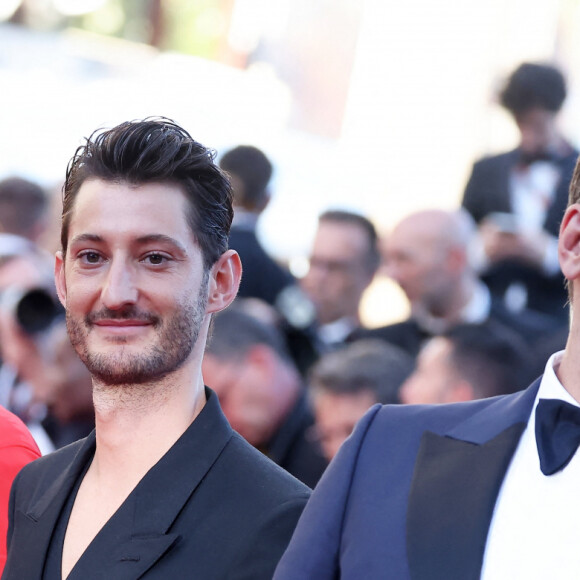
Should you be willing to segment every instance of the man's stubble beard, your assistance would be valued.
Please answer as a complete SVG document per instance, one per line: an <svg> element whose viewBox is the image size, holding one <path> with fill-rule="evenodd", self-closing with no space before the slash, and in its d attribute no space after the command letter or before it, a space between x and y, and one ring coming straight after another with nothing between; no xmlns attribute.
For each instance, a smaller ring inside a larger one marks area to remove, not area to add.
<svg viewBox="0 0 580 580"><path fill-rule="evenodd" d="M104 385L126 385L152 383L157 382L181 367L191 353L199 337L207 303L209 271L206 270L196 300L192 303L180 303L170 319L164 320L154 315L138 311L132 306L119 311L103 309L99 312L87 315L82 322L74 319L67 310L66 317L67 329L73 346L95 381ZM128 352L121 340L115 352L106 354L91 352L88 346L88 337L94 321L100 318L113 318L117 319L132 318L147 319L157 332L157 340L149 347L138 353Z"/></svg>

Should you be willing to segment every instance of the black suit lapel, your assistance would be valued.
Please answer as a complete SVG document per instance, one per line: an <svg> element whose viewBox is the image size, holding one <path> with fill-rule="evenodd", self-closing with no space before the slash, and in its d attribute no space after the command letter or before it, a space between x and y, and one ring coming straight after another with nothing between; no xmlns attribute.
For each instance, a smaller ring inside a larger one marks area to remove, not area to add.
<svg viewBox="0 0 580 580"><path fill-rule="evenodd" d="M16 527L17 533L12 539L12 543L19 546L19 553L12 556L13 562L14 577L23 578L41 578L48 549L53 532L65 502L78 478L94 454L95 437L93 432L85 439L79 443L73 444L77 449L71 462L60 471L56 472L48 488L32 500L29 507L23 513L17 511L15 517L19 520Z"/></svg>
<svg viewBox="0 0 580 580"><path fill-rule="evenodd" d="M69 577L70 580L83 580L88 577L119 580L140 578L179 542L180 535L172 532L172 527L187 503L234 433L222 413L215 393L207 390L208 400L203 410L177 442L143 478L124 503L105 525L79 560ZM99 570L100 576L95 576L95 570Z"/></svg>
<svg viewBox="0 0 580 580"><path fill-rule="evenodd" d="M498 494L506 472L528 420L539 384L539 380L526 391L494 402L486 409L443 435L427 431L423 435L415 464L407 511L407 549L410 572L412 580L466 580L479 578L490 523Z"/></svg>

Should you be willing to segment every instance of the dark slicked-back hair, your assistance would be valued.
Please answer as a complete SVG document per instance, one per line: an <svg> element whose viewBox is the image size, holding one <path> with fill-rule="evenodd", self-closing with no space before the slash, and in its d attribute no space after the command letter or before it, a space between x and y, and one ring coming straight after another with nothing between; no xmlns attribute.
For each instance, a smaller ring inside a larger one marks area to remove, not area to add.
<svg viewBox="0 0 580 580"><path fill-rule="evenodd" d="M181 187L189 202L188 223L203 254L205 269L210 268L228 247L228 237L233 216L231 187L228 178L214 163L215 153L194 140L189 133L172 121L165 118L148 118L141 121L126 122L108 130L96 130L78 149L69 163L63 190L63 205L61 239L62 249L66 254L70 222L76 197L83 183L89 179L95 179L138 186L148 183L168 183Z"/></svg>
<svg viewBox="0 0 580 580"><path fill-rule="evenodd" d="M365 256L365 263L370 273L374 274L378 268L380 261L380 255L378 245L378 237L377 232L372 222L364 216L350 211L330 209L326 211L319 216L319 223L326 222L349 224L359 228L366 235L368 242L367 250Z"/></svg>
<svg viewBox="0 0 580 580"><path fill-rule="evenodd" d="M558 113L566 97L566 83L563 75L555 66L531 63L524 63L517 68L508 79L506 84L500 95L501 104L516 117L529 110L536 107Z"/></svg>

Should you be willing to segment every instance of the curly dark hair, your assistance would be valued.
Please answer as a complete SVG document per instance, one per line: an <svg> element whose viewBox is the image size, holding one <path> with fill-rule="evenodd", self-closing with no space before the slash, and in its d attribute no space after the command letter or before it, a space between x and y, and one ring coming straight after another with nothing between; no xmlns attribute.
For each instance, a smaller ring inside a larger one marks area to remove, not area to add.
<svg viewBox="0 0 580 580"><path fill-rule="evenodd" d="M62 251L66 254L70 222L76 197L83 183L88 179L100 179L105 181L138 185L154 182L175 184L181 187L189 202L188 222L194 236L202 251L205 269L210 268L228 247L229 232L233 215L231 186L228 178L214 162L215 152L196 142L188 132L171 120L161 117L126 122L108 130L99 129L92 133L76 151L68 165L63 190L63 203L61 237Z"/></svg>
<svg viewBox="0 0 580 580"><path fill-rule="evenodd" d="M500 103L516 117L531 109L536 107L555 112L560 110L566 97L566 83L563 75L555 66L531 63L522 63L510 76L500 94Z"/></svg>

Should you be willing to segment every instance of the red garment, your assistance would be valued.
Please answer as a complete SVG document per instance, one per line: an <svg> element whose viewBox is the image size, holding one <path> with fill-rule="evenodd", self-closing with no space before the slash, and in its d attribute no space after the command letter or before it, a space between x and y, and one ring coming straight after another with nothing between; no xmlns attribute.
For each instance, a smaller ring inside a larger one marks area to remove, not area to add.
<svg viewBox="0 0 580 580"><path fill-rule="evenodd" d="M40 457L40 452L33 438L24 423L14 415L0 406L0 576L2 573L6 559L6 538L8 522L8 512L9 494L12 482L21 468L31 461Z"/></svg>

